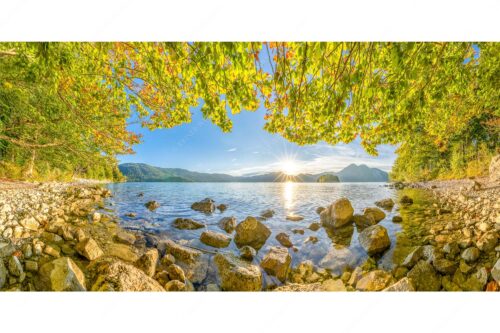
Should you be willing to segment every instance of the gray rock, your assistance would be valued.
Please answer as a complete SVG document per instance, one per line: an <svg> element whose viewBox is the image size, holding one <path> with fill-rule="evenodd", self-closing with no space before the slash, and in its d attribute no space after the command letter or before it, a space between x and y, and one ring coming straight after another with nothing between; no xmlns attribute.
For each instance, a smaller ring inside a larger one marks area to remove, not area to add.
<svg viewBox="0 0 500 333"><path fill-rule="evenodd" d="M226 255L218 254L214 258L218 271L218 277L220 281L221 290L232 291L260 291L262 287L262 274L258 266L253 265L243 260L242 260L231 254Z"/></svg>
<svg viewBox="0 0 500 333"><path fill-rule="evenodd" d="M479 258L480 252L476 247L469 247L462 252L461 257L468 263L474 262L475 261Z"/></svg>
<svg viewBox="0 0 500 333"><path fill-rule="evenodd" d="M441 275L437 274L432 265L426 261L420 260L408 273L407 277L411 279L417 291L439 291L441 288Z"/></svg>
<svg viewBox="0 0 500 333"><path fill-rule="evenodd" d="M260 265L269 275L277 277L281 282L285 281L289 271L291 262L291 256L286 248L278 247L271 247L268 252L264 257L260 264Z"/></svg>
<svg viewBox="0 0 500 333"><path fill-rule="evenodd" d="M354 210L350 202L347 198L341 198L337 200L324 210L320 214L321 221L324 226L336 228L341 227L351 222L353 215Z"/></svg>
<svg viewBox="0 0 500 333"><path fill-rule="evenodd" d="M386 229L379 225L375 225L365 228L359 235L359 241L361 245L369 255L372 255L383 252L390 247L391 243Z"/></svg>
<svg viewBox="0 0 500 333"><path fill-rule="evenodd" d="M238 224L236 228L236 234L234 239L237 246L240 247L246 245L250 246L257 250L258 250L264 245L271 233L270 229L259 221L253 217L249 216L243 221Z"/></svg>

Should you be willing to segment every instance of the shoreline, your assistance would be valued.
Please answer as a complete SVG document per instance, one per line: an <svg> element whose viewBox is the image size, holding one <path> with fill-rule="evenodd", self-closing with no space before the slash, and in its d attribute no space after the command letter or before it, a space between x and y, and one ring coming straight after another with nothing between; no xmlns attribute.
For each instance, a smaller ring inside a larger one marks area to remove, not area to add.
<svg viewBox="0 0 500 333"><path fill-rule="evenodd" d="M0 286L0 290L39 290L148 291L194 291L211 264L211 257L201 251L170 240L162 240L152 234L124 229L110 216L96 212L102 206L102 201L111 194L100 182L89 181L36 183L0 180L0 245ZM339 277L306 261L288 269L285 283L271 291L318 291L389 290L404 291L423 290L428 287L422 280L430 277L436 290L499 290L494 268L500 249L496 244L500 228L499 203L500 186L484 181L458 180L404 184L406 188L426 189L439 203L438 214L450 212L464 218L463 225L455 225L451 233L465 232L464 243L451 242L443 244L444 235L450 234L446 228L437 231L432 244L419 246L405 259L412 261L389 272L379 269L369 261L361 266L346 270ZM219 255L214 259L219 269L230 275L236 268L251 270L255 267L232 255ZM463 251L476 246L481 248L479 258L488 255L488 259L464 261ZM208 284L201 290L220 291L220 286ZM233 290L234 276L229 276L229 283L221 289ZM453 247L453 254L443 252L444 248ZM243 277L253 280L255 274L251 272ZM275 253L278 264L283 257ZM444 263L450 267L439 270Z"/></svg>

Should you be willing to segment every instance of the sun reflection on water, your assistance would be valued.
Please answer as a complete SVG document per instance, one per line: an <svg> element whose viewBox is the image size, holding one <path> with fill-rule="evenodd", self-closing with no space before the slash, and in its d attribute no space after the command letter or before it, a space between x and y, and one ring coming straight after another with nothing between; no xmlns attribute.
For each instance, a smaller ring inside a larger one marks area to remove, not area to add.
<svg viewBox="0 0 500 333"><path fill-rule="evenodd" d="M295 188L296 184L293 182L285 182L284 184L283 191L283 195L284 199L285 209L292 209L294 205Z"/></svg>

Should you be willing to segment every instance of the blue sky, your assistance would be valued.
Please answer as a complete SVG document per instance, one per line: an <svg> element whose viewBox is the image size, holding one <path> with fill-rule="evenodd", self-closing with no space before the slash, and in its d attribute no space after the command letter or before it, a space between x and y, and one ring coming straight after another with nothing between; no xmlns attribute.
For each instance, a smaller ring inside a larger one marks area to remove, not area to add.
<svg viewBox="0 0 500 333"><path fill-rule="evenodd" d="M263 130L265 109L262 107L255 112L243 111L237 115L231 116L233 123L233 129L231 133L224 133L215 125L208 120L203 119L199 108L192 109L192 122L169 129L150 131L137 126L130 129L143 134L143 143L133 147L137 154L118 157L121 163L131 162L146 163L154 166L183 168L194 171L215 173L216 172L238 175L253 174L274 171L280 171L283 167L283 160L294 160L297 172L316 173L327 171L337 171L351 163L362 164L390 171L395 158L394 151L395 147L383 145L379 146L379 157L369 156L356 141L349 144L339 144L334 146L323 143L305 146L299 146L287 141L277 134L271 134Z"/></svg>

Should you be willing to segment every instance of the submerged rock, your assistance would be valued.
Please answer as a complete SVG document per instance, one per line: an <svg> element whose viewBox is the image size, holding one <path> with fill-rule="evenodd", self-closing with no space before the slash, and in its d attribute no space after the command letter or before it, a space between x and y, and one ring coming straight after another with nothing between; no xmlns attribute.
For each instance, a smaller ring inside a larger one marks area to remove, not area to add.
<svg viewBox="0 0 500 333"><path fill-rule="evenodd" d="M283 233L280 233L275 237L282 246L289 248L293 246L293 244L290 240L288 235L287 234L282 232Z"/></svg>
<svg viewBox="0 0 500 333"><path fill-rule="evenodd" d="M145 204L145 207L151 211L153 211L160 207L160 204L156 201L150 201Z"/></svg>
<svg viewBox="0 0 500 333"><path fill-rule="evenodd" d="M441 288L441 278L439 274L437 274L432 265L426 261L420 260L409 272L407 276L411 279L414 284L417 291L439 291Z"/></svg>
<svg viewBox="0 0 500 333"><path fill-rule="evenodd" d="M117 233L115 236L115 240L121 243L131 245L135 243L136 239L135 235L131 233L121 230L117 232Z"/></svg>
<svg viewBox="0 0 500 333"><path fill-rule="evenodd" d="M354 210L350 202L347 198L340 198L333 203L327 208L321 212L320 216L322 224L325 226L336 228L343 226L351 222L353 215Z"/></svg>
<svg viewBox="0 0 500 333"><path fill-rule="evenodd" d="M259 221L253 217L249 216L243 221L239 223L236 227L236 234L234 240L237 246L240 247L246 245L250 246L257 250L258 250L264 245L271 233L270 229Z"/></svg>
<svg viewBox="0 0 500 333"><path fill-rule="evenodd" d="M205 244L214 247L219 248L223 248L228 247L231 241L231 238L226 235L222 233L218 233L213 231L205 231L201 234L200 239L200 241Z"/></svg>
<svg viewBox="0 0 500 333"><path fill-rule="evenodd" d="M61 257L45 264L40 267L39 274L39 279L37 282L38 290L57 291L85 291L86 287L85 276L78 266L68 257Z"/></svg>
<svg viewBox="0 0 500 333"><path fill-rule="evenodd" d="M286 216L286 220L287 220L291 221L296 222L300 221L304 219L304 217L297 215L291 214Z"/></svg>
<svg viewBox="0 0 500 333"><path fill-rule="evenodd" d="M206 225L203 224L188 218L176 218L173 222L173 226L178 229L185 230L194 230L202 228Z"/></svg>
<svg viewBox="0 0 500 333"><path fill-rule="evenodd" d="M369 217L371 216L375 222L376 223L377 223L383 220L386 216L386 215L381 209L374 207L367 207L369 208L365 208L363 212L363 215Z"/></svg>
<svg viewBox="0 0 500 333"><path fill-rule="evenodd" d="M102 258L91 264L90 270L93 280L91 291L164 291L164 288L156 281L139 269L130 264L124 262L113 258Z"/></svg>
<svg viewBox="0 0 500 333"><path fill-rule="evenodd" d="M413 199L407 196L408 195L403 195L403 196L400 200L400 204L405 205L409 205L413 204Z"/></svg>
<svg viewBox="0 0 500 333"><path fill-rule="evenodd" d="M281 282L285 281L290 267L291 261L291 257L286 248L278 247L271 247L268 252L264 257L260 264L260 265L269 275L277 277Z"/></svg>
<svg viewBox="0 0 500 333"><path fill-rule="evenodd" d="M315 222L314 222L310 224L308 228L309 229L312 231L318 231L320 229L321 225L319 223Z"/></svg>
<svg viewBox="0 0 500 333"><path fill-rule="evenodd" d="M376 270L370 272L366 274L358 281L356 285L356 289L360 291L380 291L386 288L390 285L394 283L394 280L391 274L382 270Z"/></svg>
<svg viewBox="0 0 500 333"><path fill-rule="evenodd" d="M383 252L390 247L391 243L386 229L379 225L375 225L367 228L362 231L359 235L359 241L361 245L369 255L371 255Z"/></svg>
<svg viewBox="0 0 500 333"><path fill-rule="evenodd" d="M320 260L319 265L324 268L328 269L337 274L340 274L345 268L349 267L353 267L356 262L356 258L350 249L346 247L340 246L336 246L331 248L327 254Z"/></svg>
<svg viewBox="0 0 500 333"><path fill-rule="evenodd" d="M270 209L269 209L262 211L260 214L260 216L266 219L271 218L273 217L275 213L274 210Z"/></svg>
<svg viewBox="0 0 500 333"><path fill-rule="evenodd" d="M216 207L220 212L224 212L227 208L227 205L225 204L220 204Z"/></svg>
<svg viewBox="0 0 500 333"><path fill-rule="evenodd" d="M394 217L393 215L392 222L397 223L401 223L403 220L401 216L397 215L395 215Z"/></svg>
<svg viewBox="0 0 500 333"><path fill-rule="evenodd" d="M218 225L220 228L228 233L232 233L235 229L237 222L235 217L231 216L232 217L225 217L220 220L218 224Z"/></svg>
<svg viewBox="0 0 500 333"><path fill-rule="evenodd" d="M262 274L258 266L253 265L230 254L225 255L221 254L216 254L213 261L216 263L218 271L218 277L220 281L221 290L232 291L260 291L262 287Z"/></svg>
<svg viewBox="0 0 500 333"><path fill-rule="evenodd" d="M254 249L250 246L243 246L239 249L240 253L240 257L243 259L247 260L252 261L256 254L256 250Z"/></svg>
<svg viewBox="0 0 500 333"><path fill-rule="evenodd" d="M386 198L388 199L383 199L375 202L375 205L385 209L390 210L392 209L395 203L394 202L391 198Z"/></svg>
<svg viewBox="0 0 500 333"><path fill-rule="evenodd" d="M215 205L213 200L209 198L205 198L204 200L197 202L193 203L191 206L192 209L198 211L205 213L213 213L215 210Z"/></svg>

